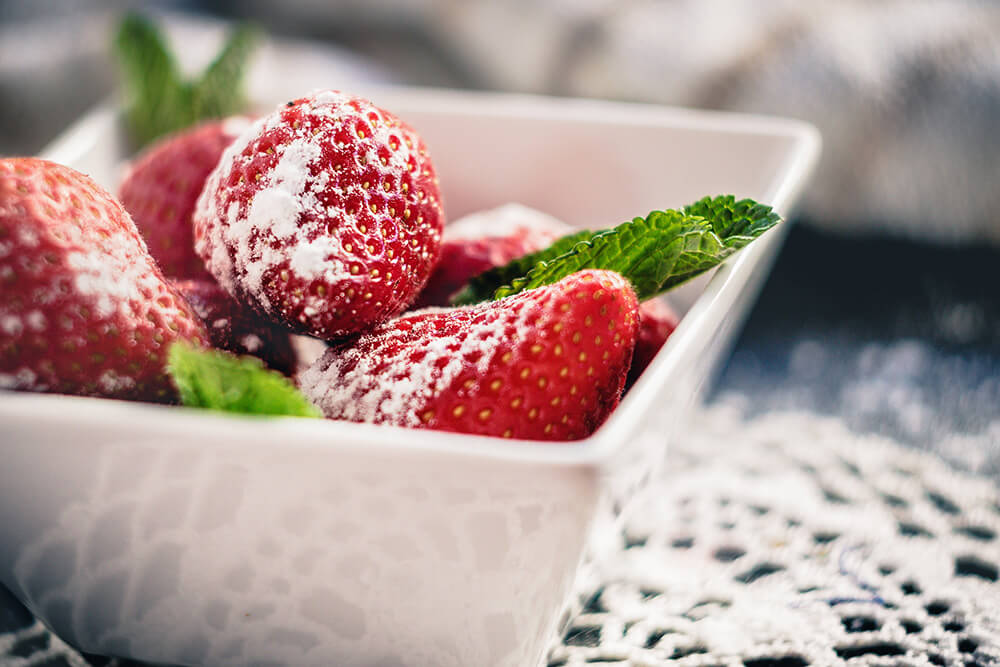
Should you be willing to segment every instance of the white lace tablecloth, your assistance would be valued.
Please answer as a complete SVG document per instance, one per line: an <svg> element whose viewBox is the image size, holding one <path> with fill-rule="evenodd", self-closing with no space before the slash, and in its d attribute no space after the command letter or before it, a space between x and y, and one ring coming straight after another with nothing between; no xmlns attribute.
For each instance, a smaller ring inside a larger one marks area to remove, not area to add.
<svg viewBox="0 0 1000 667"><path fill-rule="evenodd" d="M672 448L665 474L627 509L628 519L617 549L581 586L579 606L548 665L746 665L750 667L795 667L807 665L991 665L1000 662L1000 587L998 583L1000 508L997 486L987 480L955 472L934 456L907 450L889 440L851 434L839 420L802 413L773 413L745 422L736 406L723 404L702 411L696 425Z"/></svg>
<svg viewBox="0 0 1000 667"><path fill-rule="evenodd" d="M585 567L562 636L554 641L548 667L696 666L799 667L810 665L952 665L968 667L1000 664L1000 496L995 482L955 471L932 455L912 451L888 440L852 433L838 419L797 412L771 413L745 421L737 403L727 401L703 409L670 450L665 471L624 510L624 529L597 535L594 561ZM0 593L0 665L54 667L125 664L119 661L82 657L53 636L8 597Z"/></svg>

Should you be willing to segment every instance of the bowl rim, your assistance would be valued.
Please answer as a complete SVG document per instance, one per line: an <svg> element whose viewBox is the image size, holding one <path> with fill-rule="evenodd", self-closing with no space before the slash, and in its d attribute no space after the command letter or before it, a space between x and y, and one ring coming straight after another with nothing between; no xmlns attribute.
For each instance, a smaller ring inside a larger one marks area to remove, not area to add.
<svg viewBox="0 0 1000 667"><path fill-rule="evenodd" d="M642 414L649 410L660 388L684 361L703 329L714 330L725 318L757 264L766 259L767 243L754 243L718 268L692 307L642 376L604 423L588 438L566 442L522 440L322 419L252 416L100 398L0 391L0 421L29 420L94 427L125 423L140 424L144 431L217 434L228 439L242 435L255 440L262 435L281 436L283 447L328 448L333 444L425 451L526 463L531 465L586 466L605 464L623 446ZM416 105L423 112L550 120L663 127L771 137L791 141L788 153L763 200L786 217L818 160L822 141L817 128L803 121L783 117L591 99L381 85L353 87L357 91L380 100ZM114 104L107 101L87 113L50 143L39 157L63 163L74 163L87 153L95 137L119 131L119 115Z"/></svg>

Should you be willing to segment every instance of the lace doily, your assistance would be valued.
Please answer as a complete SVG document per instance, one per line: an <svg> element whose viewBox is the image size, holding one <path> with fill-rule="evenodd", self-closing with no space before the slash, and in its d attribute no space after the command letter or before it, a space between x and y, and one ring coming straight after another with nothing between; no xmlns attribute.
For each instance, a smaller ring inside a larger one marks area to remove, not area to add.
<svg viewBox="0 0 1000 667"><path fill-rule="evenodd" d="M623 531L598 535L594 550L601 555L585 568L562 635L549 656L548 667L700 666L801 667L808 665L956 665L967 667L1000 664L1000 494L992 481L956 472L934 456L905 449L888 440L851 433L840 420L803 413L772 413L745 421L738 404L728 402L703 409L671 450L663 473L625 509ZM132 664L122 661L82 657L52 635L4 592L0 592L0 664L11 666L53 667Z"/></svg>
<svg viewBox="0 0 1000 667"><path fill-rule="evenodd" d="M551 653L549 666L745 665L749 667L798 667L806 665L991 665L1000 663L1000 539L1000 495L991 481L955 472L934 456L907 450L888 440L850 433L840 420L803 413L772 413L744 422L738 405L731 402L703 410L694 420L697 425L672 447L664 474L626 509L625 528L608 554L584 576L577 605L559 646Z"/></svg>

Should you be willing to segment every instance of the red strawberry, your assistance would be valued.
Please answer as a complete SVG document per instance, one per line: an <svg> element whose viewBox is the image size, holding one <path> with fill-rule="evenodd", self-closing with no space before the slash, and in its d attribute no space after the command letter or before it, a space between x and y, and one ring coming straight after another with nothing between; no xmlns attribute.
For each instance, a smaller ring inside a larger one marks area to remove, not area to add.
<svg viewBox="0 0 1000 667"><path fill-rule="evenodd" d="M211 279L203 262L195 252L191 218L199 195L210 172L214 169L225 149L248 125L248 119L235 117L222 121L213 121L165 138L146 150L130 167L120 187L120 200L145 238L149 250L166 276L178 278Z"/></svg>
<svg viewBox="0 0 1000 667"><path fill-rule="evenodd" d="M207 342L207 331L182 296L167 284L126 210L90 178L65 166L34 158L0 159L0 385L5 388L163 401L173 396L172 384L163 372L167 346L181 339L202 345Z"/></svg>
<svg viewBox="0 0 1000 667"><path fill-rule="evenodd" d="M235 300L212 280L188 280L171 282L181 292L207 327L212 345L236 354L257 356L272 368L290 376L295 371L297 358L288 331L275 326Z"/></svg>
<svg viewBox="0 0 1000 667"><path fill-rule="evenodd" d="M652 299L642 303L640 307L640 321L635 349L630 370L626 382L626 388L631 387L666 342L678 324L678 318L670 306L660 299Z"/></svg>
<svg viewBox="0 0 1000 667"><path fill-rule="evenodd" d="M469 215L444 228L439 259L425 287L414 304L415 308L448 305L450 297L467 283L469 279L496 266L500 266L526 254L542 249L557 239L574 231L570 226L546 214L518 204L508 204L498 208Z"/></svg>
<svg viewBox="0 0 1000 667"><path fill-rule="evenodd" d="M425 288L421 293L414 307L447 306L451 296L463 287L473 277L496 266L504 265L517 258L544 248L557 239L572 232L572 227L542 212L517 204L508 204L498 208L469 215L447 226L443 233L440 259ZM678 318L665 302L655 299L641 303L639 309L640 319L639 332L626 387L631 387L669 337L678 324Z"/></svg>
<svg viewBox="0 0 1000 667"><path fill-rule="evenodd" d="M584 438L597 428L618 403L633 350L638 322L636 296L628 282L617 273L591 270L576 273L556 283L499 300L456 309L426 309L385 323L355 340L333 347L300 377L305 394L330 418L527 439L564 440Z"/></svg>
<svg viewBox="0 0 1000 667"><path fill-rule="evenodd" d="M306 334L329 339L362 331L401 312L412 302L427 279L439 250L443 214L437 179L421 137L394 116L363 99L329 90L285 104L230 146L206 184L194 216L197 251L225 290L277 321Z"/></svg>

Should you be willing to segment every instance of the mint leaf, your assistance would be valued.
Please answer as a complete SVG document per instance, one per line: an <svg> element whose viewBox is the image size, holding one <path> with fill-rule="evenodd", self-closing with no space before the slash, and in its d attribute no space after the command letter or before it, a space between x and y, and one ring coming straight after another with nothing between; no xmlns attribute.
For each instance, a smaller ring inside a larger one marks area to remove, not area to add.
<svg viewBox="0 0 1000 667"><path fill-rule="evenodd" d="M220 118L241 112L246 106L243 90L243 83L250 56L259 39L259 32L254 27L244 24L236 27L219 54L192 87L193 110L198 119L207 118Z"/></svg>
<svg viewBox="0 0 1000 667"><path fill-rule="evenodd" d="M115 38L115 47L123 77L122 84L125 95L126 117L131 137L142 146L163 133L162 128L174 126L171 117L180 103L181 81L177 65L170 53L163 35L155 24L138 14L127 14L122 20Z"/></svg>
<svg viewBox="0 0 1000 667"><path fill-rule="evenodd" d="M706 197L684 208L684 213L691 216L699 216L711 222L713 230L723 241L727 247L739 249L743 247L779 222L780 218L770 207L759 203L751 199L744 199L737 201L733 195Z"/></svg>
<svg viewBox="0 0 1000 667"><path fill-rule="evenodd" d="M452 300L455 305L471 304L490 299L497 299L555 282L582 269L614 270L629 279L641 301L677 286L714 267L779 222L780 218L771 208L749 199L737 200L731 195L704 198L680 210L654 211L644 218L636 218L610 230L578 233L559 240L547 249L518 259L477 276Z"/></svg>
<svg viewBox="0 0 1000 667"><path fill-rule="evenodd" d="M223 117L241 112L245 107L243 91L245 75L250 55L258 40L258 32L250 26L240 25L233 30L219 54L203 73L191 82L183 78L160 29L152 21L131 12L123 18L115 38L115 49L121 69L127 122L131 138L139 148L164 135L172 133L204 120Z"/></svg>
<svg viewBox="0 0 1000 667"><path fill-rule="evenodd" d="M279 373L265 368L260 360L253 357L239 357L222 351L199 349L185 343L174 343L169 350L167 369L179 391L182 403L186 406L249 414L319 417L320 413L298 390L290 381Z"/></svg>

